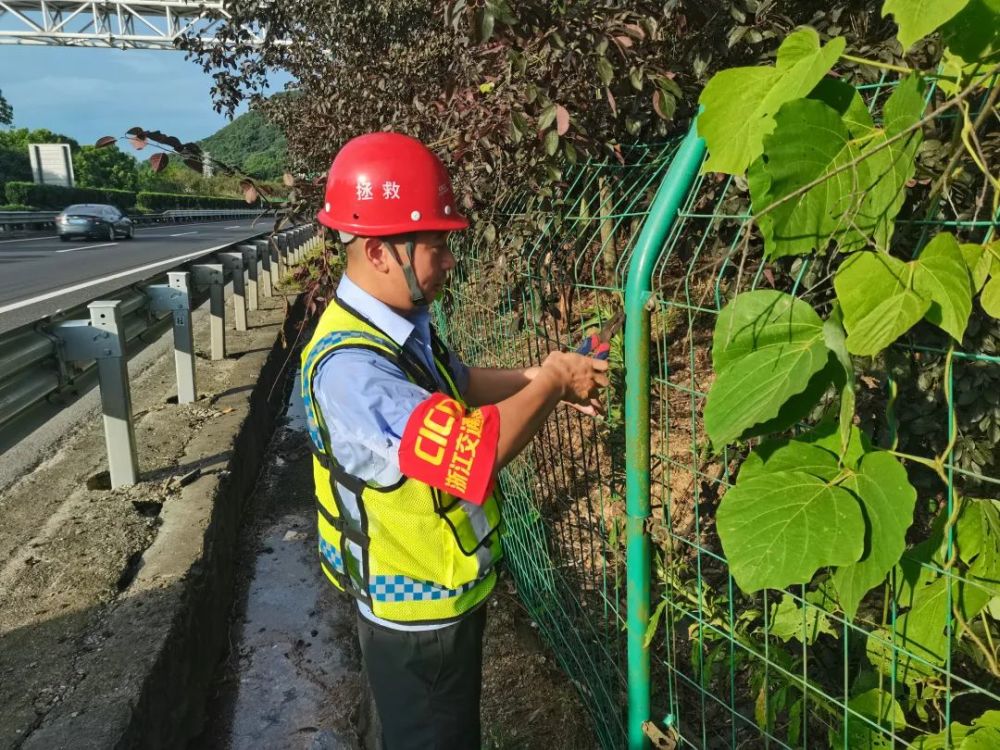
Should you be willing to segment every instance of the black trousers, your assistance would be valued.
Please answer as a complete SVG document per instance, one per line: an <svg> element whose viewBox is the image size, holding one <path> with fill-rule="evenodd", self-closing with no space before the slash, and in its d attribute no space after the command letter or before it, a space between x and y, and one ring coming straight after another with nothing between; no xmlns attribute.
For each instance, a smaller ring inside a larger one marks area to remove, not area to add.
<svg viewBox="0 0 1000 750"><path fill-rule="evenodd" d="M445 628L422 632L395 631L372 623L358 615L358 629L363 659L382 727L384 750L475 750L481 746L480 707L482 664L482 644L487 606L482 606L458 622Z"/></svg>

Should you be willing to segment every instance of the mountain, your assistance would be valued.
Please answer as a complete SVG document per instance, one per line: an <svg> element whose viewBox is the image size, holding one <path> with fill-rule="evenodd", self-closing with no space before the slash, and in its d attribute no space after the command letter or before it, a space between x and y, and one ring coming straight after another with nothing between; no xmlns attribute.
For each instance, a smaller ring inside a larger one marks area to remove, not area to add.
<svg viewBox="0 0 1000 750"><path fill-rule="evenodd" d="M287 142L280 130L268 122L264 116L252 111L241 115L211 136L199 142L202 148L209 152L211 157L228 165L239 168L247 174L262 179L278 179L283 174L287 150Z"/></svg>

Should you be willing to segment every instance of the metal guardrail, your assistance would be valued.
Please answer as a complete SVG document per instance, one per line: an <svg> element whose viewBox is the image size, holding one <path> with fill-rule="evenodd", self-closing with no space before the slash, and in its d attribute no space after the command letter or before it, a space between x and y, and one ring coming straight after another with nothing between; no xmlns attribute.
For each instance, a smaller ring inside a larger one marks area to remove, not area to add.
<svg viewBox="0 0 1000 750"><path fill-rule="evenodd" d="M232 281L233 318L235 330L247 331L247 311L258 309L260 296L273 296L272 283L278 281L309 252L319 248L323 237L313 226L300 226L235 244L225 250L212 252L105 298L68 311L57 320L47 319L0 335L0 431L36 406L57 401L62 394L72 392L82 376L97 367L111 483L115 487L137 482L138 466L127 365L129 342L162 325L172 324L178 403L192 403L197 397L192 311L207 296L210 301L211 360L225 359L226 284Z"/></svg>
<svg viewBox="0 0 1000 750"><path fill-rule="evenodd" d="M216 219L220 220L244 218L261 214L260 209L234 209L220 210L208 209L186 210L167 210L161 213L136 215L130 217L135 224L140 225L181 222L193 219ZM17 228L37 228L54 226L56 217L61 211L0 211L0 232Z"/></svg>

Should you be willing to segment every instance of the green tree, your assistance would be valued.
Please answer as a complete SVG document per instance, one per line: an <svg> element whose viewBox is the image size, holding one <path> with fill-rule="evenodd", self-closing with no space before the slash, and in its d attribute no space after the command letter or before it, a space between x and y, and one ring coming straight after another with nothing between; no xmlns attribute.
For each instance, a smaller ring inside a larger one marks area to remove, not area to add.
<svg viewBox="0 0 1000 750"><path fill-rule="evenodd" d="M92 146L82 146L74 156L74 168L77 184L83 187L107 188L133 191L138 187L138 165L135 158L113 146L99 149Z"/></svg>
<svg viewBox="0 0 1000 750"><path fill-rule="evenodd" d="M0 90L0 125L11 125L13 121L13 109L7 100L3 96Z"/></svg>

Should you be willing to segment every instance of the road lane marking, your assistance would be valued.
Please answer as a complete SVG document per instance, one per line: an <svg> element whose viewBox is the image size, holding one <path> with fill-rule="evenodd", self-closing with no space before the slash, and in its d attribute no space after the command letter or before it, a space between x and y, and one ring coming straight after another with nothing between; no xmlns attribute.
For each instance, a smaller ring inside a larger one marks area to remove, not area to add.
<svg viewBox="0 0 1000 750"><path fill-rule="evenodd" d="M72 252L83 249L93 249L103 247L113 246L119 244L118 241L94 245L83 245L57 250L56 253L65 253Z"/></svg>
<svg viewBox="0 0 1000 750"><path fill-rule="evenodd" d="M194 231L178 233L167 235L170 237L179 237L198 233L196 229Z"/></svg>
<svg viewBox="0 0 1000 750"><path fill-rule="evenodd" d="M235 225L231 226L225 227L226 230L239 229L243 227L239 225Z"/></svg>
<svg viewBox="0 0 1000 750"><path fill-rule="evenodd" d="M42 240L51 239L57 239L58 235L52 236L39 237L16 239L4 240L0 241L0 244L12 243L17 242L26 242Z"/></svg>
<svg viewBox="0 0 1000 750"><path fill-rule="evenodd" d="M232 246L232 242L227 242L220 245L160 261L93 280L45 293L29 299L13 303L0 307L0 314L25 307L60 296L121 278L164 266L177 265L186 261Z"/></svg>

